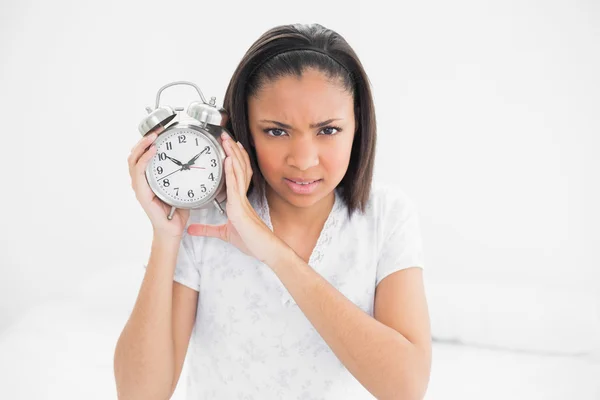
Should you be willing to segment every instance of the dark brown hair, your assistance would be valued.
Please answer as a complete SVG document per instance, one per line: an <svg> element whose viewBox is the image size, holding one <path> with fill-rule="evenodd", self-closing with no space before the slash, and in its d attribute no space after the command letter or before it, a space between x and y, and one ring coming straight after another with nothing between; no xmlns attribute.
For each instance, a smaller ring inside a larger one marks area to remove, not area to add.
<svg viewBox="0 0 600 400"><path fill-rule="evenodd" d="M301 76L304 70L311 67L323 72L329 79L338 81L353 95L356 121L356 130L347 171L338 186L342 198L348 209L349 218L358 208L362 213L370 196L376 144L376 123L374 107L369 81L360 61L354 51L341 35L318 24L293 24L274 27L263 34L250 47L240 62L231 79L226 91L223 106L230 115L226 128L236 140L240 141L249 154L253 172L252 181L249 186L248 195L254 190L258 190L259 200L264 195L266 182L259 168L248 122L247 99L257 93L265 84L290 75ZM317 51L301 50L285 51L307 46L320 49L334 58Z"/></svg>

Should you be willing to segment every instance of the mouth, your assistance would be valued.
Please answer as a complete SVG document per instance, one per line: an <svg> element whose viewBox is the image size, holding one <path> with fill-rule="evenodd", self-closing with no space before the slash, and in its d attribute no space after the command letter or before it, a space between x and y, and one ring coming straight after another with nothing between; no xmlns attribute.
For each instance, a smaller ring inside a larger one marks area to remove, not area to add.
<svg viewBox="0 0 600 400"><path fill-rule="evenodd" d="M311 184L315 182L321 181L323 179L293 179L283 178L286 180L299 185L306 185Z"/></svg>
<svg viewBox="0 0 600 400"><path fill-rule="evenodd" d="M317 187L321 183L322 179L301 181L291 180L285 177L284 179L287 185L291 190L293 192L297 194L310 194L315 191Z"/></svg>

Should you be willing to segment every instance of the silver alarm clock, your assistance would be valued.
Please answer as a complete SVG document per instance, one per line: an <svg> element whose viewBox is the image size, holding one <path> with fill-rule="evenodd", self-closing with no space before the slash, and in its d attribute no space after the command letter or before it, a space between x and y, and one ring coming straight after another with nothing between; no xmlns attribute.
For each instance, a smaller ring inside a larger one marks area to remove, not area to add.
<svg viewBox="0 0 600 400"><path fill-rule="evenodd" d="M221 204L226 198L226 191L224 169L225 152L218 139L225 128L228 118L226 110L216 107L214 96L208 104L198 86L193 83L185 81L176 81L163 86L157 93L155 108L145 107L149 114L140 123L138 129L142 136L156 131L158 135L154 142L157 149L156 153L146 167L145 175L149 185L158 198L172 207L167 217L170 221L176 209L195 209L216 206L220 213L225 213ZM191 102L186 109L188 120L172 121L176 116L181 117L177 112L184 111L182 107L159 106L161 91L173 85L192 85L197 91L202 101Z"/></svg>

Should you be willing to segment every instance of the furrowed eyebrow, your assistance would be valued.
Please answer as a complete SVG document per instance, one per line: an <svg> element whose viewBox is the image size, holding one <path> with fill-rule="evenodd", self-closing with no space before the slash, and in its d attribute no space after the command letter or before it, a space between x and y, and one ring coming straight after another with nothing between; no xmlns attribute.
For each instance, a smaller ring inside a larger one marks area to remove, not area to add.
<svg viewBox="0 0 600 400"><path fill-rule="evenodd" d="M339 118L335 118L331 119L314 124L310 124L310 128L317 128L325 126L336 120L342 120ZM279 127L287 129L293 129L292 126L286 124L278 121L270 120L260 120L260 122L263 122L272 123L279 126Z"/></svg>

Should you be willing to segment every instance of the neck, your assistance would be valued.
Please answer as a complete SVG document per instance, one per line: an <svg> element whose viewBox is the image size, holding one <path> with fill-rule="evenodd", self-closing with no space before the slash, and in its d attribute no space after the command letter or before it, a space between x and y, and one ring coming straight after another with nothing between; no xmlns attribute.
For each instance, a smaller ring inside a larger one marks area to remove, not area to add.
<svg viewBox="0 0 600 400"><path fill-rule="evenodd" d="M332 192L310 207L298 207L288 202L273 191L271 187L266 184L266 198L269 206L271 222L274 228L276 224L280 231L292 230L297 233L304 232L310 232L316 229L321 229L330 213L333 207L336 195Z"/></svg>

